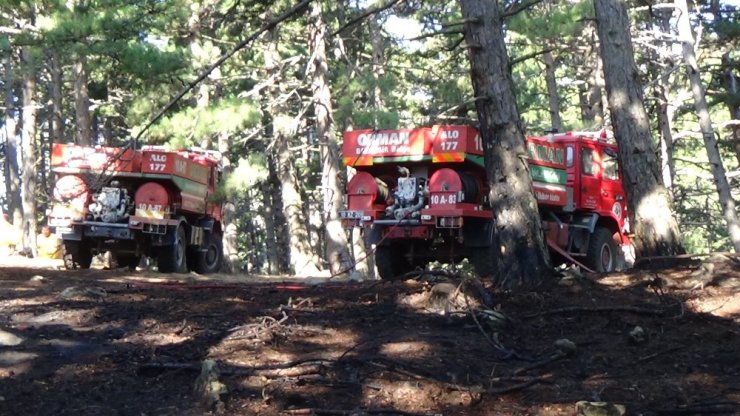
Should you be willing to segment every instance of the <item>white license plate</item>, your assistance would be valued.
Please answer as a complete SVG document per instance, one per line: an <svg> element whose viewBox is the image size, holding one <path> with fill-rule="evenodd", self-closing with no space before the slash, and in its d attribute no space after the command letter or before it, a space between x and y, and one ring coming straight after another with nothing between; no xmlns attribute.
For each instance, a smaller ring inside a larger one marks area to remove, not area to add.
<svg viewBox="0 0 740 416"><path fill-rule="evenodd" d="M339 211L339 217L342 219L361 219L363 215L363 211Z"/></svg>
<svg viewBox="0 0 740 416"><path fill-rule="evenodd" d="M62 227L58 226L57 228L56 226L55 234L59 236L66 234L72 233L73 231L72 227Z"/></svg>

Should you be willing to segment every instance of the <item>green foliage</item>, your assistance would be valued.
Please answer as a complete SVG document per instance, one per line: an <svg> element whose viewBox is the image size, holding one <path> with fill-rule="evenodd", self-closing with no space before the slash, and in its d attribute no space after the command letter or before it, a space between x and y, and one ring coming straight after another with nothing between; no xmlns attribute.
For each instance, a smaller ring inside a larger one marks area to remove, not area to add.
<svg viewBox="0 0 740 416"><path fill-rule="evenodd" d="M258 123L261 116L259 109L254 103L234 99L227 101L222 101L217 105L205 108L198 107L194 108L190 107L165 118L155 126L151 128L147 136L151 142L158 143L168 142L172 146L176 148L186 148L200 143L204 137L215 137L219 134L228 134L232 136L238 136L241 131Z"/></svg>
<svg viewBox="0 0 740 416"><path fill-rule="evenodd" d="M507 20L506 27L507 31L518 33L532 40L541 39L547 39L564 41L564 37L568 37L578 34L582 29L584 16L593 16L592 0L582 0L574 4L570 2L545 2L539 7L535 7L524 13L519 13Z"/></svg>
<svg viewBox="0 0 740 416"><path fill-rule="evenodd" d="M1 36L0 39L0 53L6 53L10 51L11 50L11 46L10 39L6 36Z"/></svg>
<svg viewBox="0 0 740 416"><path fill-rule="evenodd" d="M0 52L17 60L9 51L22 45L32 45L40 81L39 94L48 94L48 59L52 51L61 56L64 119L74 122L72 65L85 57L89 76L88 92L93 103L95 123L123 136L142 127L209 64L265 23L265 19L296 2L285 0L267 2L170 0L111 0L61 1L0 0L2 26L15 28L15 20L33 22L38 30L0 36ZM347 128L398 128L440 123L472 123L476 116L465 45L462 40L458 0L404 2L347 27L335 36L327 36L328 67L337 135ZM143 138L148 141L184 148L227 135L230 139L229 158L236 160L234 171L224 183L223 196L239 202L244 213L259 205L245 195L267 176L265 157L273 132L284 134L303 155L296 157L304 193L320 192L317 179L321 166L314 143L306 143L304 132L313 127L312 94L305 12L276 26L282 67L271 85L264 69L263 43L257 41L224 63L207 81L210 94L207 106L199 108L194 91L187 94ZM505 20L509 56L515 61L512 70L520 113L529 134L537 134L551 125L542 50L553 51L561 115L565 129L595 128L581 118L580 88L587 84L594 65L586 54L592 38L592 0L543 1ZM704 251L729 247L709 173L701 140L686 136L676 142L677 176L673 191L686 245L690 250ZM737 74L739 28L737 10L723 4L721 18L706 18L699 56L715 123L729 120L727 106L740 102L738 96L725 89L720 57L726 52ZM661 75L668 55L658 58L652 53L662 46L646 32L638 37L649 45L636 45L638 64L647 92ZM365 1L322 2L331 31L364 14ZM697 121L691 101L685 101L674 116L674 132L697 130ZM737 161L729 141L729 130L720 130L720 149L729 171L737 168ZM681 68L670 73L672 103L679 103L677 96L687 85ZM633 8L634 29L654 27L656 16ZM377 19L383 59L374 56L368 19ZM415 41L402 38L403 29L418 23L427 36ZM657 126L655 98L646 93L653 126ZM704 14L712 13L710 2L699 2ZM280 114L270 112L278 104L282 107Z"/></svg>
<svg viewBox="0 0 740 416"><path fill-rule="evenodd" d="M117 57L120 65L118 69L128 74L132 77L146 80L169 81L166 77L180 72L185 66L185 57L182 51L178 50L167 51L159 49L153 45L136 40L132 40L127 43L126 47L119 52Z"/></svg>
<svg viewBox="0 0 740 416"><path fill-rule="evenodd" d="M233 170L220 185L215 198L218 200L233 200L236 196L245 194L246 192L260 182L266 180L268 173L263 155L254 153L238 160Z"/></svg>

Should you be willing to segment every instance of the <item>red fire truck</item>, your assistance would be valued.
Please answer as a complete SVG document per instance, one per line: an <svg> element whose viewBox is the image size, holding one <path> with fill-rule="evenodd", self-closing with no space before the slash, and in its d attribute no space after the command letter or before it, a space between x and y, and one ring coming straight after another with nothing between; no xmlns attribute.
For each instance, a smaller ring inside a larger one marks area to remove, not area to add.
<svg viewBox="0 0 740 416"><path fill-rule="evenodd" d="M382 278L393 278L435 260L446 262L468 259L482 276L493 274L489 248L493 241L494 227L484 164L482 140L476 129L468 126L437 125L432 127L392 130L357 130L344 133L343 161L355 171L346 187L347 209L339 213L346 227L361 227L366 243L374 248L376 266ZM631 250L625 194L620 177L616 145L599 133L570 132L526 139L529 166L547 243L556 258L570 260L600 272L614 271L624 263L624 253Z"/></svg>
<svg viewBox="0 0 740 416"><path fill-rule="evenodd" d="M222 259L222 206L213 199L220 176L218 155L208 151L170 151L160 147L145 147L137 150L108 147L53 144L51 164L56 180L49 222L64 241L66 268L89 268L94 254L108 251L114 254L119 264L134 267L142 255L157 259L159 272L185 272L189 269L202 273L216 272L220 267Z"/></svg>

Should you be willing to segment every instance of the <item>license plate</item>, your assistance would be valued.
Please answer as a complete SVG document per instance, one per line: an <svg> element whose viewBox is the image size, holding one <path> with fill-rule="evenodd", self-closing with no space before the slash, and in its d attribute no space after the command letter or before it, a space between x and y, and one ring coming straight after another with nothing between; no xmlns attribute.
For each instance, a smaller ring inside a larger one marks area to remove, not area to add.
<svg viewBox="0 0 740 416"><path fill-rule="evenodd" d="M60 236L64 234L69 234L73 232L73 231L72 227L62 227L58 226L57 228L56 226L55 234L59 236Z"/></svg>
<svg viewBox="0 0 740 416"><path fill-rule="evenodd" d="M363 215L363 211L339 211L339 217L342 219L361 219Z"/></svg>

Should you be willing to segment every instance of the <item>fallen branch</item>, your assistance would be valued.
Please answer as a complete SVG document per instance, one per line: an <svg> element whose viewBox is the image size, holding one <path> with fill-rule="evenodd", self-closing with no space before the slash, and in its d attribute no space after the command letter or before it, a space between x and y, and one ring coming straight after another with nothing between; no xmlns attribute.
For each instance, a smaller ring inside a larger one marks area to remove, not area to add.
<svg viewBox="0 0 740 416"><path fill-rule="evenodd" d="M662 310L646 308L634 306L611 306L581 307L575 306L577 307L568 307L558 308L524 316L524 319L528 319L545 316L560 314L565 314L577 312L628 312L647 315L662 315L666 312Z"/></svg>
<svg viewBox="0 0 740 416"><path fill-rule="evenodd" d="M691 405L684 406L672 409L659 409L655 410L656 413L672 415L677 414L737 414L735 413L740 407L740 402L730 401L718 401L716 402L698 403Z"/></svg>
<svg viewBox="0 0 740 416"><path fill-rule="evenodd" d="M371 365L409 377L419 381L425 381L440 385L452 390L469 393L497 395L504 394L524 389L535 384L548 381L551 377L550 375L545 375L538 377L523 379L524 381L514 385L500 388L488 388L478 385L466 386L439 380L435 378L426 376L406 370L395 365L390 365L375 361L369 361ZM491 381L523 380L521 378L498 378Z"/></svg>
<svg viewBox="0 0 740 416"><path fill-rule="evenodd" d="M263 376L268 378L295 377L320 373L322 369L322 365L328 362L334 362L334 360L316 359L310 359L250 368L225 368L220 370L220 374L224 376ZM178 370L195 371L199 372L201 368L200 364L182 363L147 363L139 366L139 371L154 370Z"/></svg>
<svg viewBox="0 0 740 416"><path fill-rule="evenodd" d="M638 358L637 362L642 362L647 361L661 355L680 350L684 348L684 346L676 346L678 347L673 347L669 348Z"/></svg>
<svg viewBox="0 0 740 416"><path fill-rule="evenodd" d="M517 369L513 373L514 375L518 375L531 370L538 368L543 367L551 363L561 359L569 355L563 352L559 351L554 353L549 357L545 359Z"/></svg>
<svg viewBox="0 0 740 416"><path fill-rule="evenodd" d="M496 350L505 354L505 359L513 357L526 361L532 361L527 357L523 356L516 351L507 349L498 339L497 333L494 333L492 336L487 333L479 321L474 310L470 306L467 295L464 298L468 312L471 316L475 323L478 328L483 335L485 340Z"/></svg>

